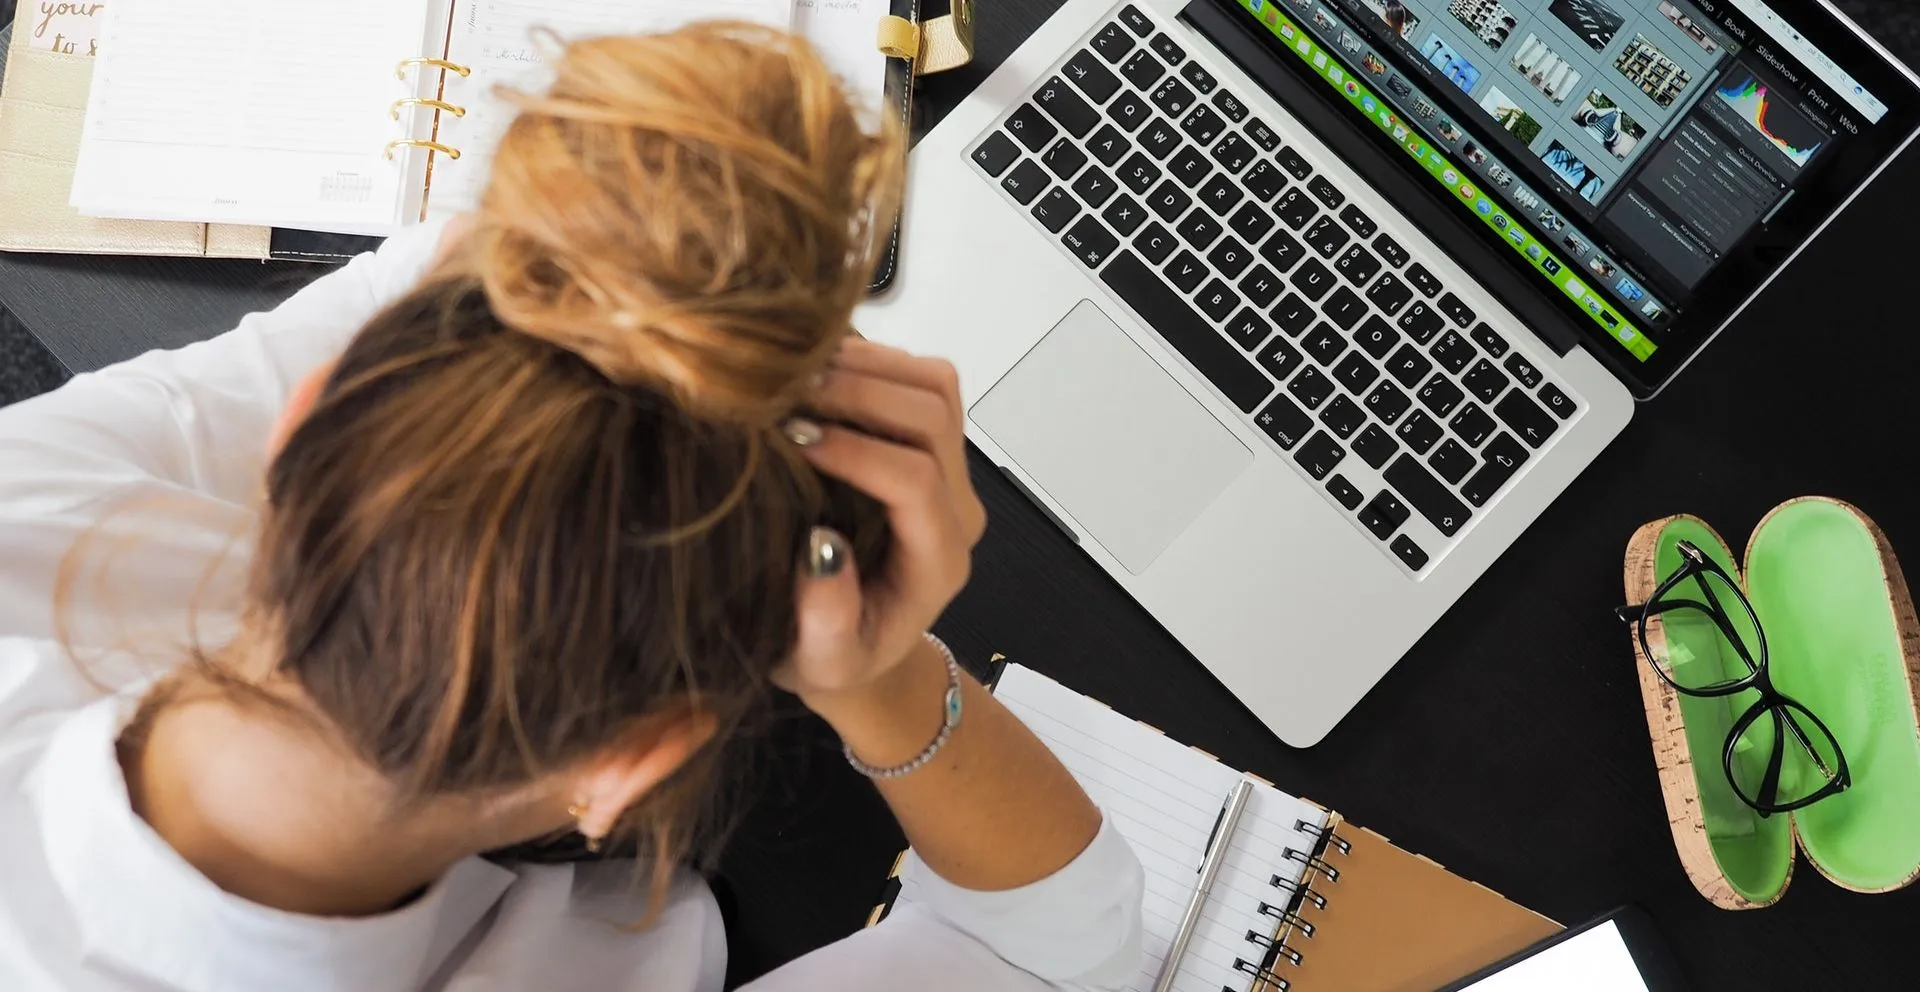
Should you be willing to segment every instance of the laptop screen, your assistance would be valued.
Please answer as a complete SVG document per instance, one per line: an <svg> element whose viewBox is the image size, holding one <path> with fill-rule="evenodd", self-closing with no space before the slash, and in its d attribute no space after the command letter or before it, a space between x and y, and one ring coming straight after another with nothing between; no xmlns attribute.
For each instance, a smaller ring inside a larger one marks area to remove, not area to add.
<svg viewBox="0 0 1920 992"><path fill-rule="evenodd" d="M1505 257L1556 299L1614 366L1647 391L1664 381L1778 269L1913 132L1917 116L1914 85L1810 0L1229 0L1260 28L1279 57L1364 128L1399 149L1394 158L1472 218Z"/></svg>

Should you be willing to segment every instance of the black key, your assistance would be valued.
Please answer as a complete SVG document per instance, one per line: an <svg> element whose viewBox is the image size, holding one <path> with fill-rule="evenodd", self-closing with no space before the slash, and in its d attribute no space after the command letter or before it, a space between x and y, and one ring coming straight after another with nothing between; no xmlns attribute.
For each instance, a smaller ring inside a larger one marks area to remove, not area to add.
<svg viewBox="0 0 1920 992"><path fill-rule="evenodd" d="M1297 337L1311 325L1316 315L1316 310L1311 304L1296 294L1290 293L1269 312L1276 322L1287 335Z"/></svg>
<svg viewBox="0 0 1920 992"><path fill-rule="evenodd" d="M1335 369L1334 376L1352 395L1359 396L1380 377L1380 372L1357 351L1343 359Z"/></svg>
<svg viewBox="0 0 1920 992"><path fill-rule="evenodd" d="M1291 450L1313 430L1313 418L1283 394L1275 397L1255 418L1257 425L1284 449Z"/></svg>
<svg viewBox="0 0 1920 992"><path fill-rule="evenodd" d="M1456 497L1413 457L1402 454L1384 473L1385 481L1444 535L1450 537L1458 533L1471 516L1471 510Z"/></svg>
<svg viewBox="0 0 1920 992"><path fill-rule="evenodd" d="M1164 65L1144 50L1133 53L1121 68L1121 74L1136 87L1143 91L1147 90L1157 82L1167 71Z"/></svg>
<svg viewBox="0 0 1920 992"><path fill-rule="evenodd" d="M1228 175L1215 174L1200 192L1199 197L1202 202L1217 215L1224 217L1244 199L1244 194Z"/></svg>
<svg viewBox="0 0 1920 992"><path fill-rule="evenodd" d="M1232 237L1226 237L1218 243L1208 255L1208 259L1218 271L1228 279L1236 279L1252 262L1252 252ZM1200 216L1196 210L1195 215Z"/></svg>
<svg viewBox="0 0 1920 992"><path fill-rule="evenodd" d="M1320 421L1339 438L1344 439L1351 437L1366 421L1366 415L1359 405L1345 395L1341 395L1334 398L1320 413Z"/></svg>
<svg viewBox="0 0 1920 992"><path fill-rule="evenodd" d="M1244 130L1247 135L1251 139L1265 151L1272 152L1280 146L1280 138L1271 128L1256 117L1246 122ZM1216 105L1221 101L1216 96Z"/></svg>
<svg viewBox="0 0 1920 992"><path fill-rule="evenodd" d="M1138 138L1142 148L1155 158L1163 160L1176 149L1181 146L1179 135L1172 125L1161 119L1156 119L1139 133Z"/></svg>
<svg viewBox="0 0 1920 992"><path fill-rule="evenodd" d="M1497 426L1493 419L1480 407L1472 403L1467 403L1454 416L1448 425L1469 447L1478 448L1493 432Z"/></svg>
<svg viewBox="0 0 1920 992"><path fill-rule="evenodd" d="M1548 410L1564 420L1571 416L1577 410L1577 404L1554 384L1548 383L1540 388L1538 395Z"/></svg>
<svg viewBox="0 0 1920 992"><path fill-rule="evenodd" d="M1241 411L1250 414L1274 391L1271 381L1169 287L1162 278L1131 252L1122 250L1101 271L1101 279L1163 339Z"/></svg>
<svg viewBox="0 0 1920 992"><path fill-rule="evenodd" d="M1495 359L1503 357L1508 351L1510 346L1501 336L1485 323L1481 323L1476 326L1471 333L1472 339L1477 343Z"/></svg>
<svg viewBox="0 0 1920 992"><path fill-rule="evenodd" d="M1107 116L1125 132L1131 133L1153 116L1151 109L1142 97L1130 91L1122 94L1106 107Z"/></svg>
<svg viewBox="0 0 1920 992"><path fill-rule="evenodd" d="M1422 344L1429 342L1439 330L1444 327L1444 320L1426 302L1416 302L1401 315L1397 325L1415 341Z"/></svg>
<svg viewBox="0 0 1920 992"><path fill-rule="evenodd" d="M1087 148L1102 165L1113 167L1131 148L1131 144L1117 129L1110 125L1104 125L1088 140Z"/></svg>
<svg viewBox="0 0 1920 992"><path fill-rule="evenodd" d="M1212 156L1229 174L1237 174L1251 162L1257 154L1252 146L1237 134L1229 134L1213 147Z"/></svg>
<svg viewBox="0 0 1920 992"><path fill-rule="evenodd" d="M1282 291L1283 285L1280 278L1264 265L1253 268L1239 283L1239 287L1253 305L1263 309L1271 305Z"/></svg>
<svg viewBox="0 0 1920 992"><path fill-rule="evenodd" d="M1164 180L1146 200L1147 204L1161 219L1171 222L1182 215L1192 203L1191 198L1171 180Z"/></svg>
<svg viewBox="0 0 1920 992"><path fill-rule="evenodd" d="M1020 150L1004 132L996 131L987 138L972 154L973 160L989 174L996 177L1000 175L1020 157Z"/></svg>
<svg viewBox="0 0 1920 992"><path fill-rule="evenodd" d="M1162 175L1160 169L1142 153L1136 152L1118 170L1119 179L1138 195L1144 195Z"/></svg>
<svg viewBox="0 0 1920 992"><path fill-rule="evenodd" d="M1282 273L1287 272L1302 259L1305 253L1304 246L1285 231L1279 231L1260 248L1260 255Z"/></svg>
<svg viewBox="0 0 1920 992"><path fill-rule="evenodd" d="M1146 209L1131 197L1124 194L1110 203L1102 213L1103 219L1123 236L1131 236L1146 218Z"/></svg>
<svg viewBox="0 0 1920 992"><path fill-rule="evenodd" d="M1362 524L1379 539L1386 540L1410 517L1410 511L1391 491L1382 490L1360 513L1359 518Z"/></svg>
<svg viewBox="0 0 1920 992"><path fill-rule="evenodd" d="M1121 88L1120 80L1100 62L1090 51L1082 50L1064 65L1064 74L1067 79L1082 90L1096 104L1103 104Z"/></svg>
<svg viewBox="0 0 1920 992"><path fill-rule="evenodd" d="M1340 212L1340 216L1350 229L1362 239L1370 239L1378 230L1377 224L1367 215L1355 205L1350 205Z"/></svg>
<svg viewBox="0 0 1920 992"><path fill-rule="evenodd" d="M1391 272L1381 275L1368 292L1368 298L1378 307L1389 316L1396 314L1413 298L1413 291L1399 278Z"/></svg>
<svg viewBox="0 0 1920 992"><path fill-rule="evenodd" d="M1410 570L1417 572L1424 568L1429 560L1428 556L1418 545L1404 534L1392 541L1391 550Z"/></svg>
<svg viewBox="0 0 1920 992"><path fill-rule="evenodd" d="M1142 257L1157 265L1166 259L1177 246L1178 242L1174 235L1160 224L1152 223L1134 238L1134 245Z"/></svg>
<svg viewBox="0 0 1920 992"><path fill-rule="evenodd" d="M1269 201L1287 187L1287 180L1280 170L1267 161L1263 160L1255 164L1241 179L1249 192L1262 202Z"/></svg>
<svg viewBox="0 0 1920 992"><path fill-rule="evenodd" d="M1010 116L1004 127L1030 151L1038 153L1053 138L1058 134L1058 129L1033 104L1024 104Z"/></svg>
<svg viewBox="0 0 1920 992"><path fill-rule="evenodd" d="M1258 244L1275 225L1275 221L1259 204L1249 201L1241 205L1228 221L1228 227L1249 243Z"/></svg>
<svg viewBox="0 0 1920 992"><path fill-rule="evenodd" d="M1190 63L1180 71L1180 75L1190 83L1202 95L1212 93L1218 86L1217 80L1203 68L1196 63Z"/></svg>
<svg viewBox="0 0 1920 992"><path fill-rule="evenodd" d="M1316 409L1337 390L1334 383L1317 369L1308 365L1290 381L1287 388L1309 409Z"/></svg>
<svg viewBox="0 0 1920 992"><path fill-rule="evenodd" d="M1340 258L1335 267L1355 286L1365 286L1381 268L1381 262L1362 245L1356 244L1350 248Z"/></svg>
<svg viewBox="0 0 1920 992"><path fill-rule="evenodd" d="M1418 390L1417 395L1421 402L1439 418L1446 418L1456 409L1464 398L1460 388L1444 376L1436 374L1427 380L1425 384Z"/></svg>
<svg viewBox="0 0 1920 992"><path fill-rule="evenodd" d="M1409 281L1426 296L1431 297L1438 295L1442 290L1442 286L1438 279L1421 264L1416 263L1407 269L1406 275Z"/></svg>
<svg viewBox="0 0 1920 992"><path fill-rule="evenodd" d="M1454 323L1462 327L1466 327L1476 322L1476 314L1465 303L1452 293L1447 293L1439 300L1439 307Z"/></svg>
<svg viewBox="0 0 1920 992"><path fill-rule="evenodd" d="M1245 120L1248 115L1248 110L1244 103L1228 91L1222 90L1212 96L1212 103L1230 120L1237 123Z"/></svg>
<svg viewBox="0 0 1920 992"><path fill-rule="evenodd" d="M1303 157L1296 150L1289 146L1276 154L1276 159L1283 169L1293 176L1295 180L1304 181L1312 174L1313 170Z"/></svg>
<svg viewBox="0 0 1920 992"><path fill-rule="evenodd" d="M1324 215L1302 234L1303 241L1318 252L1322 257L1333 258L1351 239L1351 234L1331 215Z"/></svg>
<svg viewBox="0 0 1920 992"><path fill-rule="evenodd" d="M1195 301L1201 311L1216 322L1224 322L1240 305L1240 299L1227 284L1218 278L1213 278L1196 296Z"/></svg>
<svg viewBox="0 0 1920 992"><path fill-rule="evenodd" d="M1440 365L1456 375L1463 372L1476 355L1473 346L1457 331L1449 330L1431 347L1431 353Z"/></svg>
<svg viewBox="0 0 1920 992"><path fill-rule="evenodd" d="M1297 231L1311 221L1318 212L1317 205L1297 186L1283 194L1275 205L1275 213L1290 227Z"/></svg>
<svg viewBox="0 0 1920 992"><path fill-rule="evenodd" d="M1191 253L1183 250L1162 268L1169 281L1183 293L1191 293L1207 278L1207 272L1202 262Z"/></svg>
<svg viewBox="0 0 1920 992"><path fill-rule="evenodd" d="M1175 119L1182 117L1193 104L1195 97L1192 91L1176 78L1166 78L1149 95L1150 100L1168 116Z"/></svg>
<svg viewBox="0 0 1920 992"><path fill-rule="evenodd" d="M1089 215L1079 219L1062 238L1062 242L1087 268L1097 268L1118 248L1119 240L1104 228L1095 217Z"/></svg>
<svg viewBox="0 0 1920 992"><path fill-rule="evenodd" d="M1268 341L1258 352L1256 357L1260 364L1278 380L1284 381L1304 362L1301 353L1281 337L1276 336Z"/></svg>
<svg viewBox="0 0 1920 992"><path fill-rule="evenodd" d="M1164 33L1154 35L1148 45L1163 60L1170 65L1177 65L1186 59L1186 54L1182 48Z"/></svg>
<svg viewBox="0 0 1920 992"><path fill-rule="evenodd" d="M1344 507L1351 512L1358 509L1363 501L1363 495L1353 484L1342 475L1334 474L1327 481L1326 487L1331 495Z"/></svg>
<svg viewBox="0 0 1920 992"><path fill-rule="evenodd" d="M1400 339L1399 333L1389 324L1377 316L1369 316L1354 334L1355 339L1362 349L1376 359L1384 359Z"/></svg>
<svg viewBox="0 0 1920 992"><path fill-rule="evenodd" d="M1346 456L1346 450L1324 431L1317 431L1301 448L1294 458L1315 480L1325 479Z"/></svg>
<svg viewBox="0 0 1920 992"><path fill-rule="evenodd" d="M1423 411L1414 410L1397 429L1398 436L1417 452L1423 453L1433 446L1443 434L1442 427Z"/></svg>
<svg viewBox="0 0 1920 992"><path fill-rule="evenodd" d="M1510 435L1502 433L1487 446L1480 469L1460 488L1462 493L1473 506L1484 506L1513 476L1529 456L1528 451Z"/></svg>
<svg viewBox="0 0 1920 992"><path fill-rule="evenodd" d="M1377 425L1369 424L1353 442L1353 451L1373 468L1378 469L1387 463L1398 451L1398 446L1389 433Z"/></svg>
<svg viewBox="0 0 1920 992"><path fill-rule="evenodd" d="M1130 3L1119 12L1119 17L1132 31L1143 37L1153 30L1153 22L1146 15Z"/></svg>
<svg viewBox="0 0 1920 992"><path fill-rule="evenodd" d="M1525 388L1532 389L1542 381L1542 376L1539 370L1517 353L1508 358L1504 365L1507 371L1511 373Z"/></svg>
<svg viewBox="0 0 1920 992"><path fill-rule="evenodd" d="M1411 406L1412 400L1390 381L1383 381L1366 397L1366 405L1384 424L1393 425Z"/></svg>
<svg viewBox="0 0 1920 992"><path fill-rule="evenodd" d="M1320 322L1302 341L1305 350L1323 367L1331 366L1347 348L1346 340L1328 325Z"/></svg>
<svg viewBox="0 0 1920 992"><path fill-rule="evenodd" d="M1395 240L1391 236L1383 234L1374 241L1374 249L1386 262L1390 266L1397 269L1405 265L1410 260L1410 256L1404 248Z"/></svg>
<svg viewBox="0 0 1920 992"><path fill-rule="evenodd" d="M1317 301L1323 298L1337 284L1332 272L1315 259L1309 259L1291 275L1291 283L1299 292L1310 300Z"/></svg>
<svg viewBox="0 0 1920 992"><path fill-rule="evenodd" d="M1494 408L1494 413L1523 440L1532 448L1538 448L1548 440L1557 429L1558 421L1548 414L1523 391L1515 390L1509 392Z"/></svg>
<svg viewBox="0 0 1920 992"><path fill-rule="evenodd" d="M1462 385L1483 403L1492 403L1509 385L1509 379L1488 359L1482 358L1462 377Z"/></svg>
<svg viewBox="0 0 1920 992"><path fill-rule="evenodd" d="M1226 325L1227 334L1237 342L1243 350L1251 351L1263 343L1272 334L1272 327L1254 308L1247 307L1241 309Z"/></svg>
<svg viewBox="0 0 1920 992"><path fill-rule="evenodd" d="M1030 209L1031 214L1050 232L1058 233L1081 212L1081 206L1064 188L1056 186L1043 195Z"/></svg>
<svg viewBox="0 0 1920 992"><path fill-rule="evenodd" d="M1322 304L1323 312L1327 318L1343 330L1351 330L1360 320L1368 315L1367 305L1350 289L1342 285L1336 290Z"/></svg>
<svg viewBox="0 0 1920 992"><path fill-rule="evenodd" d="M1223 232L1222 226L1202 211L1194 210L1175 229L1187 243L1197 251L1205 251Z"/></svg>
<svg viewBox="0 0 1920 992"><path fill-rule="evenodd" d="M1000 182L1002 187L1020 203L1029 205L1049 185L1051 180L1044 170L1035 161L1027 160L1022 162Z"/></svg>
<svg viewBox="0 0 1920 992"><path fill-rule="evenodd" d="M1402 346L1387 363L1387 370L1401 385L1409 389L1415 388L1433 368L1432 363L1412 343Z"/></svg>
<svg viewBox="0 0 1920 992"><path fill-rule="evenodd" d="M1181 127L1194 141L1203 147L1209 147L1225 131L1227 124L1214 110L1203 104L1197 104L1181 119Z"/></svg>
<svg viewBox="0 0 1920 992"><path fill-rule="evenodd" d="M1077 137L1086 136L1100 121L1099 113L1056 75L1043 83L1033 99L1064 128Z"/></svg>
<svg viewBox="0 0 1920 992"><path fill-rule="evenodd" d="M1041 156L1041 161L1056 175L1062 179L1071 179L1087 163L1088 155L1069 139L1063 137L1048 148Z"/></svg>
<svg viewBox="0 0 1920 992"><path fill-rule="evenodd" d="M1134 39L1120 29L1117 23L1109 23L1091 39L1090 46L1110 63L1117 63L1136 43Z"/></svg>
<svg viewBox="0 0 1920 992"><path fill-rule="evenodd" d="M1345 195L1338 190L1325 176L1316 176L1307 185L1310 192L1330 209L1338 209L1345 201Z"/></svg>
<svg viewBox="0 0 1920 992"><path fill-rule="evenodd" d="M1457 485L1477 466L1477 459L1454 439L1449 438L1444 440L1429 458L1428 463L1438 475L1449 483Z"/></svg>
<svg viewBox="0 0 1920 992"><path fill-rule="evenodd" d="M1072 185L1072 191L1090 208L1100 208L1118 189L1113 180L1097 167L1087 168Z"/></svg>

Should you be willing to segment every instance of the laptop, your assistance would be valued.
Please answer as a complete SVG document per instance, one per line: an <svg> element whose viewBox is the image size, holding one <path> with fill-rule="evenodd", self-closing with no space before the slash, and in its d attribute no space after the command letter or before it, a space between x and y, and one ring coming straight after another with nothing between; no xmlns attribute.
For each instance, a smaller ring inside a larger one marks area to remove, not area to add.
<svg viewBox="0 0 1920 992"><path fill-rule="evenodd" d="M898 281L858 316L867 335L955 362L964 384L970 438L1235 695L1288 744L1308 747L1321 739L1629 422L1637 402L1657 395L1916 136L1920 80L1826 2L1796 0L1069 0L913 152Z"/></svg>

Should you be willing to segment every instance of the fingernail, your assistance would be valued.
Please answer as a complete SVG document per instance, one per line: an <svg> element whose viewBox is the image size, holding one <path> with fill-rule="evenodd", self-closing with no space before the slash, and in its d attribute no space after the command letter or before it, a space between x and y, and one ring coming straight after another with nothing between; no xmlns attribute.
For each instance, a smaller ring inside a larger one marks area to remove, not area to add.
<svg viewBox="0 0 1920 992"><path fill-rule="evenodd" d="M810 534L809 569L812 576L818 579L832 578L844 569L848 555L845 539L832 529L824 527L815 527Z"/></svg>
<svg viewBox="0 0 1920 992"><path fill-rule="evenodd" d="M804 448L819 444L824 440L824 430L818 423L802 418L794 418L787 421L783 428L788 439L797 446Z"/></svg>

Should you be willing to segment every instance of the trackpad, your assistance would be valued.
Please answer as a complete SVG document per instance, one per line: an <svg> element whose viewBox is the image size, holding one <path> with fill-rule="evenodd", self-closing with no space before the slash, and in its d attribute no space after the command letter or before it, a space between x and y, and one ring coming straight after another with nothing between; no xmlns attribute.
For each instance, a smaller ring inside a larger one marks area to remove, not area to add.
<svg viewBox="0 0 1920 992"><path fill-rule="evenodd" d="M1246 469L1253 453L1091 302L1083 301L969 411L977 425L1131 573L1140 574Z"/></svg>

